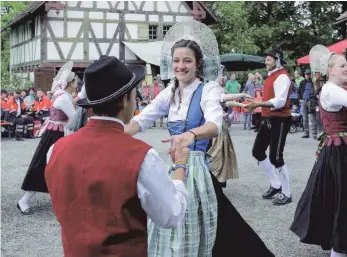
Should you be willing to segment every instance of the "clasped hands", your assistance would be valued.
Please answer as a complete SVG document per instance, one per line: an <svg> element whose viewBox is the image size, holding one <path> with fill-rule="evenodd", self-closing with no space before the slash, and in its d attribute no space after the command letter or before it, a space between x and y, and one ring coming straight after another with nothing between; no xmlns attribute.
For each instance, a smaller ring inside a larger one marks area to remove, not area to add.
<svg viewBox="0 0 347 257"><path fill-rule="evenodd" d="M189 132L188 132L183 133L183 134L170 137L170 138L162 140L162 143L170 143L172 144L169 150L169 153L174 164L187 164L189 156L190 151L187 146L191 145L194 141L195 137L193 133Z"/></svg>

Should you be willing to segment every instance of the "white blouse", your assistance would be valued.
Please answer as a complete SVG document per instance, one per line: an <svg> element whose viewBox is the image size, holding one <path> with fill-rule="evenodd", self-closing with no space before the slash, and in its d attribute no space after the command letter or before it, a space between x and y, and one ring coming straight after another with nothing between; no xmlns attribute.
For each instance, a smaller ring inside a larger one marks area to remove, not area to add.
<svg viewBox="0 0 347 257"><path fill-rule="evenodd" d="M137 184L138 197L144 210L154 223L163 228L172 228L176 227L178 223L184 219L187 205L188 192L183 182L179 180L173 180L169 177L167 168L157 152L152 148L147 153L142 163L139 173ZM124 126L124 123L118 119L109 117L93 116L90 119L109 120L120 123ZM48 163L53 151L54 145L52 145L47 154L47 163Z"/></svg>
<svg viewBox="0 0 347 257"><path fill-rule="evenodd" d="M62 110L68 117L69 118L72 116L75 111L75 110L73 106L73 102L72 97L69 93L64 90L60 90L54 93L57 94L64 93L64 94L60 96L54 101L53 106L55 108L59 110Z"/></svg>
<svg viewBox="0 0 347 257"><path fill-rule="evenodd" d="M170 102L172 94L173 83L169 84L166 89L159 93L159 95L138 115L132 118L139 123L142 131L143 131L149 128L155 120L163 116L168 115L168 121L172 121L185 120L193 94L201 82L198 78L192 84L184 88L181 106L179 110L179 90L175 90L175 103L170 105ZM200 105L203 112L206 122L213 122L217 126L219 134L221 132L222 128L223 110L220 104L221 97L223 90L221 86L216 82L212 81L205 84L203 88Z"/></svg>
<svg viewBox="0 0 347 257"><path fill-rule="evenodd" d="M321 93L319 99L320 97L320 103L323 109L330 112L335 112L339 111L342 107L347 107L347 91L345 90L341 87L333 83L328 81L327 83L323 85Z"/></svg>

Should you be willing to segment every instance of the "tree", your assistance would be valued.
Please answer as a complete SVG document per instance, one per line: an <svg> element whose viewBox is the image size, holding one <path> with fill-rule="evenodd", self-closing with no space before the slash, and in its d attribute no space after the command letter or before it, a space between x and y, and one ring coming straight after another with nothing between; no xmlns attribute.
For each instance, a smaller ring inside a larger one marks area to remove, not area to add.
<svg viewBox="0 0 347 257"><path fill-rule="evenodd" d="M16 15L25 9L29 3L28 1L18 2L5 1L1 1L1 14L0 12L1 18L1 24L0 28L1 32L1 71L2 87L13 87L10 84L14 81L17 79L12 80L12 82L10 80L9 74L10 70L10 34L9 29L2 31L2 29L14 19Z"/></svg>
<svg viewBox="0 0 347 257"><path fill-rule="evenodd" d="M254 41L252 34L254 33L253 28L248 25L248 14L245 8L245 2L211 2L207 4L213 12L218 18L218 24L212 26L220 47L220 53L223 54L223 53L236 52L250 54L256 53L259 50Z"/></svg>

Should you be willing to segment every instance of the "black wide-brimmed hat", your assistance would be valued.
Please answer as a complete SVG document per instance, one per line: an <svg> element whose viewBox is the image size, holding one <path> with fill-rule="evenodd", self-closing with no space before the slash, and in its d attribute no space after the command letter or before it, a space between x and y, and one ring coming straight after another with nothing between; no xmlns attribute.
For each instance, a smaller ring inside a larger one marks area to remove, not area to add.
<svg viewBox="0 0 347 257"><path fill-rule="evenodd" d="M278 49L273 49L269 51L264 54L264 56L271 56L276 59L280 59L281 64L287 64L286 60L285 62L284 59L284 55L282 51Z"/></svg>
<svg viewBox="0 0 347 257"><path fill-rule="evenodd" d="M103 104L120 97L129 92L142 81L146 74L146 67L139 65L127 66L115 57L101 56L100 59L88 66L84 73L85 81L85 87L87 98L79 100L76 104L84 108L91 108L97 105Z"/></svg>

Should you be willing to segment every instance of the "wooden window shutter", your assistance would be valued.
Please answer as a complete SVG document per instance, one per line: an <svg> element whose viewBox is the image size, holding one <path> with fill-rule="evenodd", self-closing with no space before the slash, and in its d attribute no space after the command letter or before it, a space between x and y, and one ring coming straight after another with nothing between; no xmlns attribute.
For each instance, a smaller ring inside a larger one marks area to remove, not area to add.
<svg viewBox="0 0 347 257"><path fill-rule="evenodd" d="M138 24L138 39L141 40L148 40L149 38L149 25L147 24Z"/></svg>

